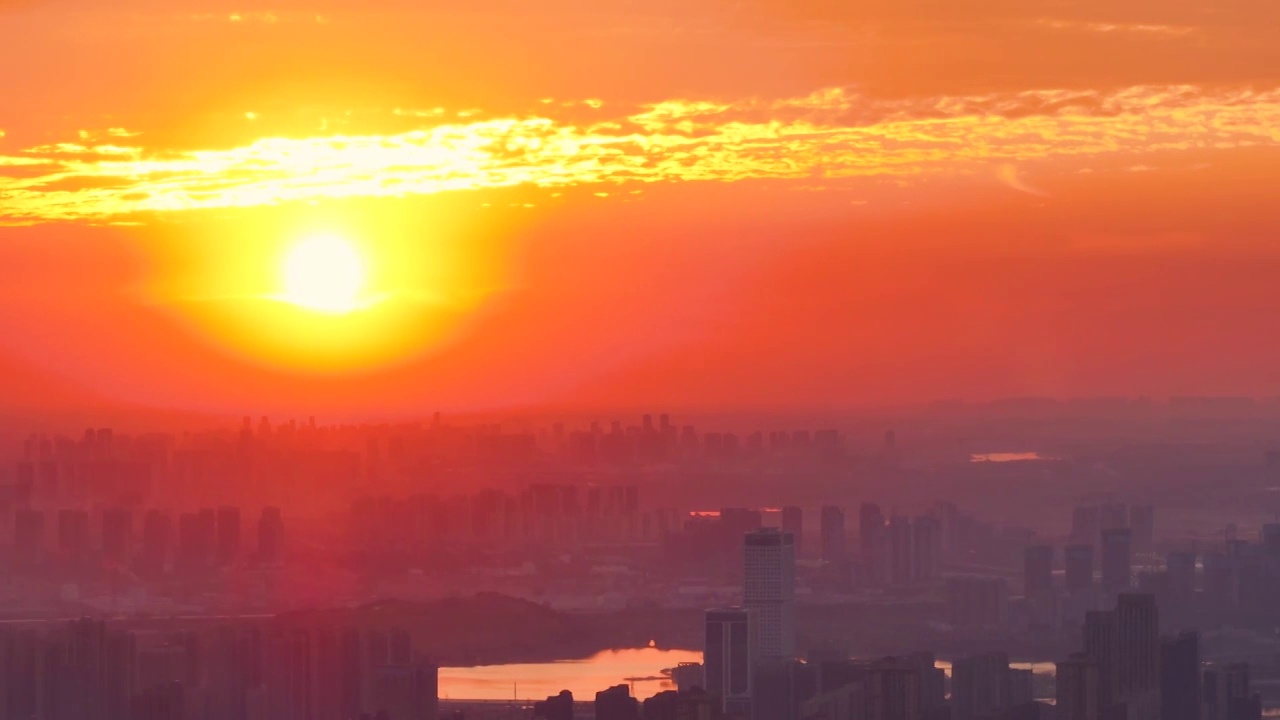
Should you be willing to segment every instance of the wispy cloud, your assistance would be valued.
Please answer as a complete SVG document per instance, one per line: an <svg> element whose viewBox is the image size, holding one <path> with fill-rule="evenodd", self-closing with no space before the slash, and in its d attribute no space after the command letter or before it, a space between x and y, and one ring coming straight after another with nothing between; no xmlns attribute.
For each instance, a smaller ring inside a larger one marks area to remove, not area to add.
<svg viewBox="0 0 1280 720"><path fill-rule="evenodd" d="M1194 27L1162 24L1125 23L1105 22L1092 22L1047 18L1037 21L1038 25L1059 31L1080 32L1107 34L1133 34L1170 37L1182 37L1196 33L1198 29Z"/></svg>
<svg viewBox="0 0 1280 720"><path fill-rule="evenodd" d="M745 180L794 180L809 186L838 183L847 178L971 172L1029 161L1057 159L1086 165L1089 158L1112 155L1137 165L1145 155L1173 150L1227 148L1280 143L1280 90L1209 90L1192 86L1139 86L1107 94L1058 90L878 102L849 89L833 88L798 97L733 102L670 100L612 115L607 110L544 106L542 114L500 118L459 117L457 113L399 113L422 126L389 134L340 134L299 138L269 137L228 149L177 149L87 141L46 144L0 158L0 219L11 222L125 219L129 216L201 209L268 205L328 198L402 196L519 186L553 188L663 182L729 182Z"/></svg>

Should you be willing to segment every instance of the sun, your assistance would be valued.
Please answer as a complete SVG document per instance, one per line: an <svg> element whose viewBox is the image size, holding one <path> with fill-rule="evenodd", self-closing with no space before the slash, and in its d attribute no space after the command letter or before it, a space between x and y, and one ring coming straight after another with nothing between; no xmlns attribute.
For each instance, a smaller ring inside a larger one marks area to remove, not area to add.
<svg viewBox="0 0 1280 720"><path fill-rule="evenodd" d="M294 246L286 256L283 271L283 291L280 300L314 311L335 314L344 314L360 308L361 293L366 280L364 264L359 254L351 244L336 236L325 235L308 238Z"/></svg>

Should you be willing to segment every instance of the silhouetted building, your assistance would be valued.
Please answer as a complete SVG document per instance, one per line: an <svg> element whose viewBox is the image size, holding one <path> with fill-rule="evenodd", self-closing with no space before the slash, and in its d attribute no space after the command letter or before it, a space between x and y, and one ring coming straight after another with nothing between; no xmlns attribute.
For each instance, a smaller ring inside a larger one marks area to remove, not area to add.
<svg viewBox="0 0 1280 720"><path fill-rule="evenodd" d="M133 517L131 510L121 508L104 510L102 529L102 542L103 554L106 559L119 565L123 565L129 562L132 545Z"/></svg>
<svg viewBox="0 0 1280 720"><path fill-rule="evenodd" d="M1103 720L1100 710L1099 692L1100 688L1097 665L1084 654L1076 654L1067 660L1056 662L1056 679L1055 704L1058 720Z"/></svg>
<svg viewBox="0 0 1280 720"><path fill-rule="evenodd" d="M1008 594L1008 589L1003 579L995 577L977 576L954 576L947 579L945 589L949 621L954 627L968 629L988 629L1000 627L1004 620Z"/></svg>
<svg viewBox="0 0 1280 720"><path fill-rule="evenodd" d="M1154 595L1123 593L1118 598L1115 612L1118 638L1118 686L1121 698L1127 705L1129 719L1156 718L1159 714L1160 686L1160 636L1157 606Z"/></svg>
<svg viewBox="0 0 1280 720"><path fill-rule="evenodd" d="M438 667L432 663L419 661L406 664L396 664L384 665L374 668L375 682L374 691L376 708L386 712L390 720L418 720L438 717Z"/></svg>
<svg viewBox="0 0 1280 720"><path fill-rule="evenodd" d="M1115 611L1090 611L1086 613L1083 629L1084 641L1084 655L1096 670L1098 684L1096 693L1099 711L1103 716L1109 713L1113 705L1119 701L1119 638Z"/></svg>
<svg viewBox="0 0 1280 720"><path fill-rule="evenodd" d="M630 693L628 685L618 685L596 693L594 705L594 714L595 720L640 720L639 710L640 704Z"/></svg>
<svg viewBox="0 0 1280 720"><path fill-rule="evenodd" d="M1053 595L1053 547L1046 545L1036 545L1027 547L1024 554L1024 595L1029 598L1037 598Z"/></svg>
<svg viewBox="0 0 1280 720"><path fill-rule="evenodd" d="M144 517L141 558L144 566L148 571L154 573L163 571L167 564L173 530L171 520L157 509L150 509Z"/></svg>
<svg viewBox="0 0 1280 720"><path fill-rule="evenodd" d="M88 554L89 546L89 515L87 511L78 509L63 509L58 512L58 528L59 550L62 554L73 557L82 557Z"/></svg>
<svg viewBox="0 0 1280 720"><path fill-rule="evenodd" d="M1094 549L1092 545L1071 545L1064 549L1065 583L1065 589L1070 593L1077 593L1092 588L1094 583Z"/></svg>
<svg viewBox="0 0 1280 720"><path fill-rule="evenodd" d="M794 600L795 562L793 536L768 527L748 533L744 537L744 606L752 613L756 628L756 641L753 647L757 660L790 659L795 656L795 607Z"/></svg>
<svg viewBox="0 0 1280 720"><path fill-rule="evenodd" d="M15 510L14 525L14 547L17 558L21 563L29 565L38 562L44 553L45 521L45 515L42 511L23 508Z"/></svg>
<svg viewBox="0 0 1280 720"><path fill-rule="evenodd" d="M1202 716L1205 720L1259 720L1262 716L1261 696L1251 690L1249 666L1244 663L1236 663L1210 668L1204 672L1202 689L1204 712Z"/></svg>
<svg viewBox="0 0 1280 720"><path fill-rule="evenodd" d="M1202 695L1201 691L1202 671L1200 666L1199 637L1197 633L1186 632L1173 637L1163 638L1161 642L1160 661L1161 719L1166 720L1200 720L1202 705Z"/></svg>
<svg viewBox="0 0 1280 720"><path fill-rule="evenodd" d="M1134 505L1129 508L1129 527L1132 533L1132 543L1135 551L1145 553L1152 551L1154 544L1154 508L1149 505Z"/></svg>
<svg viewBox="0 0 1280 720"><path fill-rule="evenodd" d="M533 720L574 720L574 702L572 692L565 690L556 695L549 697L545 700L534 703Z"/></svg>
<svg viewBox="0 0 1280 720"><path fill-rule="evenodd" d="M1102 550L1102 572L1101 576L1103 588L1109 592L1119 592L1129 589L1131 581L1131 531L1125 528L1103 529L1101 546Z"/></svg>
<svg viewBox="0 0 1280 720"><path fill-rule="evenodd" d="M284 545L284 525L280 508L276 507L267 507L262 510L258 525L258 553L260 561L266 564L277 564L283 561Z"/></svg>
<svg viewBox="0 0 1280 720"><path fill-rule="evenodd" d="M169 682L147 689L133 696L131 703L131 713L128 717L134 720L187 720L185 694L182 684L178 682Z"/></svg>
<svg viewBox="0 0 1280 720"><path fill-rule="evenodd" d="M803 513L801 507L791 506L782 507L781 516L781 528L783 532L792 534L795 546L795 553L798 558L802 555L803 529Z"/></svg>
<svg viewBox="0 0 1280 720"><path fill-rule="evenodd" d="M841 508L833 506L825 506L821 508L820 522L821 558L824 562L839 564L845 563L847 559L846 550L846 533L844 512Z"/></svg>
<svg viewBox="0 0 1280 720"><path fill-rule="evenodd" d="M707 691L719 701L721 710L731 710L749 707L751 695L751 683L755 656L752 645L752 624L750 612L747 608L729 608L706 611L705 620L704 668Z"/></svg>
<svg viewBox="0 0 1280 720"><path fill-rule="evenodd" d="M239 507L223 507L217 509L216 530L216 558L218 565L225 566L233 564L240 554L241 536L241 515Z"/></svg>

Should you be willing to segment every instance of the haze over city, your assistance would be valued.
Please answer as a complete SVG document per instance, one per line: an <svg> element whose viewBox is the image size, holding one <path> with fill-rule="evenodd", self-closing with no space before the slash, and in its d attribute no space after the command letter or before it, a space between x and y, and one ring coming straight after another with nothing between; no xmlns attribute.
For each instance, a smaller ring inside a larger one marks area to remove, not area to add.
<svg viewBox="0 0 1280 720"><path fill-rule="evenodd" d="M0 534L0 720L1260 720L1280 713L1280 244L1280 4L1263 0L474 0L464 3L393 0L0 0Z"/></svg>

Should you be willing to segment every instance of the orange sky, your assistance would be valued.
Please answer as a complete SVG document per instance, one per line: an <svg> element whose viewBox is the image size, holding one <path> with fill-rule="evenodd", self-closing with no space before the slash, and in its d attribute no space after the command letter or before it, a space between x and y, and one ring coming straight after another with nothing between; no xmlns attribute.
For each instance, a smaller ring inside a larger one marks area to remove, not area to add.
<svg viewBox="0 0 1280 720"><path fill-rule="evenodd" d="M26 407L104 401L225 412L297 408L324 412L607 403L621 405L861 404L1036 394L1280 394L1280 245L1280 6L1268 0L873 0L851 3L822 0L354 2L336 0L51 2L0 0L0 321L0 398ZM272 301L288 248L317 233L342 237L366 259L377 307L341 317Z"/></svg>

